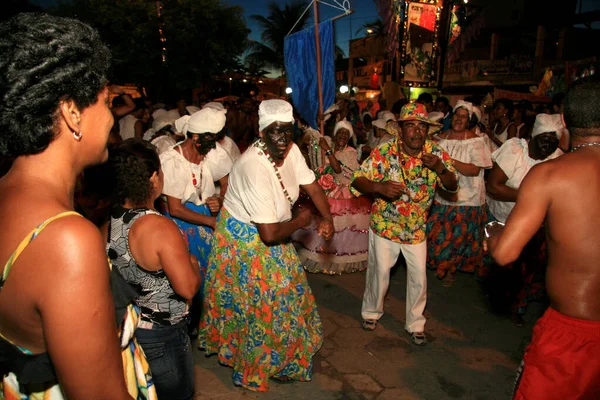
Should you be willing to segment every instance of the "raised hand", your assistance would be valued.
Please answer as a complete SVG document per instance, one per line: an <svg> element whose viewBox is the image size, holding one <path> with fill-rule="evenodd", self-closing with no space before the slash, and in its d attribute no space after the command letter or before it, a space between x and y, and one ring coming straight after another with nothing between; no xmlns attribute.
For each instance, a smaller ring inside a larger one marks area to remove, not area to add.
<svg viewBox="0 0 600 400"><path fill-rule="evenodd" d="M424 165L428 168L436 172L437 173L441 171L444 167L442 162L440 158L435 155L427 153L424 153L421 159Z"/></svg>

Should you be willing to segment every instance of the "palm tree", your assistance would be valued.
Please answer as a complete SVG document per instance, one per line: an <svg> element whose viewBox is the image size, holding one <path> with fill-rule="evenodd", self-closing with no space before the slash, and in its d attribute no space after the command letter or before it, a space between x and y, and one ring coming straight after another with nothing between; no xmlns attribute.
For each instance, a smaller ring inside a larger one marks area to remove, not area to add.
<svg viewBox="0 0 600 400"><path fill-rule="evenodd" d="M367 22L360 27L355 34L359 34L363 31L367 31L367 35L379 36L383 36L385 33L385 28L383 23L381 19L378 19L373 21Z"/></svg>
<svg viewBox="0 0 600 400"><path fill-rule="evenodd" d="M261 38L262 42L252 41L249 47L251 53L246 56L246 62L260 65L280 71L284 72L284 40L288 33L293 33L305 29L308 23L310 17L310 13L303 14L309 4L307 2L294 0L291 4L286 4L282 9L276 1L271 1L268 5L268 14L266 17L261 15L251 15L250 17L253 21L257 22L262 29Z"/></svg>

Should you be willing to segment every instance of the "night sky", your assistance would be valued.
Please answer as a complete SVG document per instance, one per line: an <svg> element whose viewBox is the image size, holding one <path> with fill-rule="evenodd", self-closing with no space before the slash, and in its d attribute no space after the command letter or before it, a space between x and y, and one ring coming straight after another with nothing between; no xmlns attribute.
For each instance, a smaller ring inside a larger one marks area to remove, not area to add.
<svg viewBox="0 0 600 400"><path fill-rule="evenodd" d="M377 10L373 0L350 0L351 7L354 13L337 20L334 23L336 34L336 43L348 56L348 44L349 40L364 36L365 32L361 32L358 36L356 32L364 23L378 19ZM244 8L248 27L252 30L251 39L260 41L260 31L258 27L249 17L252 14L267 15L267 0L232 0L224 2L233 5L238 5ZM324 21L342 13L342 11L323 4L319 4L320 20ZM57 0L28 0L33 4L39 5L43 7L56 4L60 1ZM287 4L286 0L277 0L278 3ZM335 4L335 0L327 0L328 3ZM312 6L309 14L312 16ZM343 0L337 0L340 4Z"/></svg>

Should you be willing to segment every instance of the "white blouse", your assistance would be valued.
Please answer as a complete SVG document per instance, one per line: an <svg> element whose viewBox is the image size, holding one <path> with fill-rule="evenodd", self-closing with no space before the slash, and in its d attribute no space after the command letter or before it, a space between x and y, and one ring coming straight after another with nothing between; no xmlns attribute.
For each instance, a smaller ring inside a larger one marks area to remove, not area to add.
<svg viewBox="0 0 600 400"><path fill-rule="evenodd" d="M233 163L225 150L217 143L217 147L209 152L200 164L195 164L190 162L180 153L175 149L180 143L159 155L164 176L163 194L169 196L180 199L182 204L190 201L196 205L201 205L205 203L207 198L216 193L215 182L228 175L231 170Z"/></svg>
<svg viewBox="0 0 600 400"><path fill-rule="evenodd" d="M225 151L229 156L233 162L238 161L236 160L240 158L241 154L241 153L238 146L237 145L230 137L226 136L225 136L222 141L218 143Z"/></svg>
<svg viewBox="0 0 600 400"><path fill-rule="evenodd" d="M229 178L229 185L224 201L224 208L235 218L242 222L250 224L283 222L292 219L291 206L272 165L266 156L259 154L259 149L255 146L250 146L234 165ZM293 144L291 149L284 161L283 165L278 168L282 181L292 201L296 201L299 195L300 185L306 185L315 181L315 175L308 167L304 158L297 145Z"/></svg>
<svg viewBox="0 0 600 400"><path fill-rule="evenodd" d="M543 160L536 160L529 157L528 143L525 139L511 138L504 143L501 147L492 154L493 161L501 168L508 178L506 186L517 190L526 175L534 165L556 158L564 153L559 148L547 158ZM488 207L495 218L501 222L505 223L516 202L499 201L488 197Z"/></svg>
<svg viewBox="0 0 600 400"><path fill-rule="evenodd" d="M470 138L472 139L459 140L439 139L438 143L452 158L464 163L472 164L482 169L477 176L468 176L458 173L458 179L459 191L457 195L458 199L454 202L443 199L440 195L436 193L435 199L439 204L454 206L482 206L485 202L485 194L484 169L488 169L493 166L491 153L483 137Z"/></svg>

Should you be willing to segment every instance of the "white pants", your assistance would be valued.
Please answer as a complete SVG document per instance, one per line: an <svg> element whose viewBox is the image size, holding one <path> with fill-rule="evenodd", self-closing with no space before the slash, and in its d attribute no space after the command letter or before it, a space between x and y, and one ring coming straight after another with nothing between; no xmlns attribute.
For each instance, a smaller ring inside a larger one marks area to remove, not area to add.
<svg viewBox="0 0 600 400"><path fill-rule="evenodd" d="M427 282L426 275L426 264L427 248L426 241L415 245L402 244L385 239L369 231L368 267L366 275L366 283L361 312L363 319L380 319L383 314L383 301L389 286L390 270L395 264L401 251L406 261L407 269L406 316L405 329L409 332L424 332L425 318L423 314L426 303Z"/></svg>

